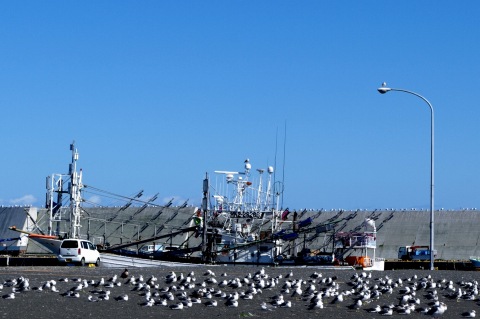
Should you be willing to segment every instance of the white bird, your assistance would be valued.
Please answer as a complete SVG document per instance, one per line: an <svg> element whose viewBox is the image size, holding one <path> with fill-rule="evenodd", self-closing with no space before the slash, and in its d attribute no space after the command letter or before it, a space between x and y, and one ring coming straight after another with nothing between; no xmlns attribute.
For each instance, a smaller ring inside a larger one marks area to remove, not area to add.
<svg viewBox="0 0 480 319"><path fill-rule="evenodd" d="M433 306L428 310L426 314L429 315L433 315L431 316L437 317L444 314L444 313L447 309L447 307L444 303L440 303L437 305Z"/></svg>
<svg viewBox="0 0 480 319"><path fill-rule="evenodd" d="M344 301L343 294L338 294L340 295L335 296L335 298L333 299L331 303L333 304L336 303L340 303Z"/></svg>
<svg viewBox="0 0 480 319"><path fill-rule="evenodd" d="M168 306L168 303L166 299L160 299L160 300L155 302L155 305L166 306L164 307Z"/></svg>
<svg viewBox="0 0 480 319"><path fill-rule="evenodd" d="M13 292L5 295L3 295L3 299L15 299L15 295Z"/></svg>
<svg viewBox="0 0 480 319"><path fill-rule="evenodd" d="M148 300L140 304L141 306L146 307L151 307L155 304L155 300L153 299L149 299L151 300Z"/></svg>
<svg viewBox="0 0 480 319"><path fill-rule="evenodd" d="M272 307L268 305L266 305L268 304L264 302L260 305L262 310L272 311Z"/></svg>
<svg viewBox="0 0 480 319"><path fill-rule="evenodd" d="M175 310L182 310L184 307L183 303L180 302L180 303L170 305L170 309Z"/></svg>
<svg viewBox="0 0 480 319"><path fill-rule="evenodd" d="M462 317L468 318L472 318L476 317L476 311L474 310L473 310L466 312L462 313Z"/></svg>
<svg viewBox="0 0 480 319"><path fill-rule="evenodd" d="M239 301L230 299L226 301L225 305L228 307L238 307L238 302Z"/></svg>
<svg viewBox="0 0 480 319"><path fill-rule="evenodd" d="M212 270L208 269L207 270L204 274L204 276L213 276L214 278L215 274Z"/></svg>
<svg viewBox="0 0 480 319"><path fill-rule="evenodd" d="M120 301L128 301L129 298L127 294L123 294L115 298L115 300Z"/></svg>
<svg viewBox="0 0 480 319"><path fill-rule="evenodd" d="M348 307L351 309L357 310L361 308L363 303L362 302L361 300L358 300L353 304Z"/></svg>
<svg viewBox="0 0 480 319"><path fill-rule="evenodd" d="M378 305L373 308L366 310L370 313L378 313L382 310L380 306L381 305Z"/></svg>
<svg viewBox="0 0 480 319"><path fill-rule="evenodd" d="M389 308L385 308L383 309L378 313L381 315L388 316L392 316L393 314L393 309Z"/></svg>
<svg viewBox="0 0 480 319"><path fill-rule="evenodd" d="M217 305L218 304L216 300L209 300L205 302L205 306L210 307L216 307Z"/></svg>
<svg viewBox="0 0 480 319"><path fill-rule="evenodd" d="M403 315L407 315L411 314L412 310L410 307L405 307L407 308L400 309L396 312L398 312L398 314Z"/></svg>
<svg viewBox="0 0 480 319"><path fill-rule="evenodd" d="M322 299L316 299L316 301L310 303L308 310L309 309L323 309L324 307L324 305Z"/></svg>

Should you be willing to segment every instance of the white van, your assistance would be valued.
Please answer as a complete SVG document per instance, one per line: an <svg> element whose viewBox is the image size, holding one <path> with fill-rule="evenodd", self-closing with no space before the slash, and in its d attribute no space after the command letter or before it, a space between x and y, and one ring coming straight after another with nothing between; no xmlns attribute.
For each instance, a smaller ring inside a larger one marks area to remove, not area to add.
<svg viewBox="0 0 480 319"><path fill-rule="evenodd" d="M62 241L59 253L57 256L58 261L61 263L77 263L81 265L90 264L95 264L96 266L100 266L100 254L94 245L90 241L79 239L66 239Z"/></svg>

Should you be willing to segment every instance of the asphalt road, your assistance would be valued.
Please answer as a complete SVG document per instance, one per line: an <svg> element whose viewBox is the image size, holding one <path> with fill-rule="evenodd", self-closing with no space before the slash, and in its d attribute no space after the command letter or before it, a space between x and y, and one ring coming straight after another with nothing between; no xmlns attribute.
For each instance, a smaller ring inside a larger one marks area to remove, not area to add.
<svg viewBox="0 0 480 319"><path fill-rule="evenodd" d="M251 317L274 318L314 318L321 317L342 318L361 318L384 317L380 314L366 311L376 306L396 306L402 304L402 298L416 310L406 316L418 318L431 316L417 311L428 307L432 313L435 309L434 301L447 306L438 308L442 318L462 318L463 313L480 308L476 288L480 273L473 271L450 271L404 270L365 273L366 277L362 277L362 271L350 270L325 270L313 267L289 268L264 268L265 276L249 279L247 284L244 279L249 274L253 276L263 268L254 266L216 266L137 268L129 269L129 276L137 279L142 275L144 287L151 276L158 278L150 286L151 298L158 303L166 296L166 287L174 296L174 300L167 302L167 306L158 305L146 306L146 290L137 290L137 284L126 283L128 279L119 278L123 269L109 268L67 267L0 267L0 280L3 284L0 301L0 318L160 318L247 318ZM178 294L183 292L190 297L200 296L202 286L215 292L221 291L228 295L239 293L238 307L227 307L227 298L214 296L210 299L205 291L199 302L180 310L173 310L169 307L180 302ZM190 280L191 287L181 291L180 281L168 282L165 277L173 271L178 278L183 274L184 280L192 270L194 275ZM323 307L312 307L312 294L307 293L310 287L317 292L321 292ZM288 292L282 292L287 281L296 284L300 279L302 292L294 293L294 287L290 287ZM272 297L282 295L286 306L289 300L292 307L274 306ZM257 287L257 293L252 295L252 299L242 299L241 294L247 292L252 285ZM117 278L113 287L105 286L115 274ZM217 300L218 306L206 307L208 300ZM103 300L100 291L110 291L108 300ZM406 317L395 307L391 315ZM343 295L343 302L333 303L336 295ZM128 301L115 300L122 295L128 295ZM362 305L357 308L352 306L362 298ZM224 279L230 284L225 287L219 285ZM55 289L45 287L39 291L49 281ZM215 275L204 275L208 270L214 271ZM242 287L233 287L237 281L242 283ZM95 287L93 283L98 284L103 277L104 283ZM321 274L321 277L311 278L314 273ZM14 299L7 298L14 291ZM88 286L82 285L86 279ZM176 292L171 286L177 287ZM73 296L77 291L78 297Z"/></svg>

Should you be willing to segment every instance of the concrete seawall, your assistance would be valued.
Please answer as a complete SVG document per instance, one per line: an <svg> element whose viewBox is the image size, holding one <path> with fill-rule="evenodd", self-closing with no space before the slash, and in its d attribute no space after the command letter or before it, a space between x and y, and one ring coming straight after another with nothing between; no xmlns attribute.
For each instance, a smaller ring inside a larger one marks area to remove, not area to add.
<svg viewBox="0 0 480 319"><path fill-rule="evenodd" d="M346 231L357 231L363 228L362 224L367 217L375 220L377 231L377 256L389 259L396 259L399 246L414 245L430 245L430 212L426 210L419 211L415 210L386 210L384 211L348 211L306 212L302 218L312 217L317 224L335 220L343 220L337 225L337 230ZM480 255L479 239L480 235L480 210L474 210L452 211L434 211L434 247L437 251L437 259L450 260L468 260L469 256Z"/></svg>
<svg viewBox="0 0 480 319"><path fill-rule="evenodd" d="M375 220L377 231L377 247L376 256L388 259L397 259L398 246L413 245L429 245L430 239L430 212L426 210L359 210L305 211L297 210L297 220L304 220L310 216L313 220L313 226L336 221L335 231L347 232L364 230L364 219L369 218ZM196 207L172 208L149 207L139 212L139 208L131 207L120 212L119 208L110 208L88 208L88 215L82 221L82 234L87 235L93 242L105 238L114 244L120 241L127 242L149 237L155 234L167 234L177 229L192 225L192 217L196 211ZM480 255L480 210L436 210L435 215L435 238L434 247L437 251L437 259L450 260L468 260L470 256ZM36 224L45 231L48 227L44 209L11 207L3 207L0 211L0 238L18 237L18 233L8 230L13 220L18 225L36 230L31 219L33 215L37 216ZM314 234L308 242L308 247L314 249L328 246L327 234ZM190 247L198 244L200 239L193 236L184 235L172 239L173 244L181 244L188 238ZM36 253L45 252L40 248L29 244L29 252ZM15 247L16 242L10 242L3 245L4 250ZM287 221L282 227L286 228L291 227L291 223ZM29 210L36 212L28 215ZM292 210L289 219L294 215Z"/></svg>

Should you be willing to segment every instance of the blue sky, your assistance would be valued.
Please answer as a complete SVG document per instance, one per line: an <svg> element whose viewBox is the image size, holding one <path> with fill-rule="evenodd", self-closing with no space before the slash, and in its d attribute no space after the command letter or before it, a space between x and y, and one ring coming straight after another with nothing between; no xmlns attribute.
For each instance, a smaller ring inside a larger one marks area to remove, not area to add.
<svg viewBox="0 0 480 319"><path fill-rule="evenodd" d="M435 206L439 209L480 208L479 184L480 178L479 121L480 29L478 25L480 2L422 1L101 1L84 2L63 1L2 1L0 6L0 107L2 114L0 129L0 205L27 204L44 206L46 176L55 173L66 173L70 159L69 145L74 139L80 154L79 165L84 171L84 183L110 192L130 196L143 189L147 197L159 192L159 204L173 197L180 203L188 199L190 204L199 205L202 195L202 178L216 170L242 170L244 158L250 158L254 168L277 164L277 173L282 170L284 141L285 145L284 175L285 192L283 205L291 208L342 209L428 208L430 176L430 112L426 103L413 95L397 92L380 95L376 90L384 80L392 87L415 91L430 100L435 110ZM102 198L101 205L118 204Z"/></svg>

